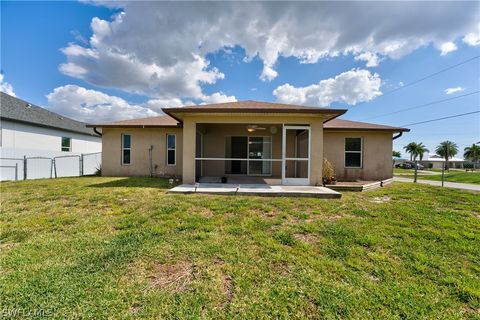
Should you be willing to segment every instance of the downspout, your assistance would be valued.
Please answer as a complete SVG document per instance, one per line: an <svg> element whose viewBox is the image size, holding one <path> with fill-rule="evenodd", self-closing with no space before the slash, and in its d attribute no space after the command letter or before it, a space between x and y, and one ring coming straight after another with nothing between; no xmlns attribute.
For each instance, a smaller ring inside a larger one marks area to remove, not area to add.
<svg viewBox="0 0 480 320"><path fill-rule="evenodd" d="M399 132L398 135L392 137L392 140L394 140L401 137L403 134L403 132Z"/></svg>
<svg viewBox="0 0 480 320"><path fill-rule="evenodd" d="M150 171L150 177L153 177L153 168L152 155L153 145L150 145L148 149L149 153L149 157Z"/></svg>
<svg viewBox="0 0 480 320"><path fill-rule="evenodd" d="M101 137L102 135L102 133L98 131L96 127L95 128L94 126L93 131Z"/></svg>
<svg viewBox="0 0 480 320"><path fill-rule="evenodd" d="M392 137L392 141L399 138L403 135L403 132L400 131L397 135ZM393 167L395 167L395 161L393 161Z"/></svg>

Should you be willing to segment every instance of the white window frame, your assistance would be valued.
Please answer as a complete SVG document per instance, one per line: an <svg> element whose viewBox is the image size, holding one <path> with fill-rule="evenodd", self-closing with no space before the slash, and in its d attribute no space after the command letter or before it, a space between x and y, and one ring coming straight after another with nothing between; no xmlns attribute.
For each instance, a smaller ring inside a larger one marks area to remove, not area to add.
<svg viewBox="0 0 480 320"><path fill-rule="evenodd" d="M72 138L70 137L62 136L61 139L61 152L72 152ZM69 139L69 143L68 150L62 150L64 149L63 145L63 141L64 137L65 139Z"/></svg>
<svg viewBox="0 0 480 320"><path fill-rule="evenodd" d="M363 167L363 137L353 137L349 136L351 137L345 137L344 142L344 167L350 169L362 169ZM346 163L346 154L349 153L359 153L360 155L360 166L347 166ZM348 139L360 139L360 151L347 151L346 148L346 140Z"/></svg>
<svg viewBox="0 0 480 320"><path fill-rule="evenodd" d="M169 166L176 166L176 149L177 143L176 134L167 133L166 138L166 165ZM168 141L169 136L174 136L175 140L175 147L173 148L169 148ZM174 152L174 162L173 164L169 164L168 161L168 154L172 149Z"/></svg>
<svg viewBox="0 0 480 320"><path fill-rule="evenodd" d="M122 133L121 136L121 165L126 166L127 166L131 165L132 161L132 135L128 133ZM124 158L124 150L129 150L130 152L130 161L129 163L125 163ZM127 149L124 145L124 137L126 136L130 136L130 147L128 148Z"/></svg>

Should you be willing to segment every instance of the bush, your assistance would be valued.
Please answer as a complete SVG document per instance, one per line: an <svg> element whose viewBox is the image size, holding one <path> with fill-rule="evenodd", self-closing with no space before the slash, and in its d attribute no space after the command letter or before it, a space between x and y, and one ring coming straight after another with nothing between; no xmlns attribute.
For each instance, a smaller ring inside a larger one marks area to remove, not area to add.
<svg viewBox="0 0 480 320"><path fill-rule="evenodd" d="M431 163L428 163L428 168L431 169L433 168L433 163L429 162Z"/></svg>
<svg viewBox="0 0 480 320"><path fill-rule="evenodd" d="M336 180L334 167L333 166L326 158L324 158L323 163L322 178L324 186L326 184L335 184Z"/></svg>

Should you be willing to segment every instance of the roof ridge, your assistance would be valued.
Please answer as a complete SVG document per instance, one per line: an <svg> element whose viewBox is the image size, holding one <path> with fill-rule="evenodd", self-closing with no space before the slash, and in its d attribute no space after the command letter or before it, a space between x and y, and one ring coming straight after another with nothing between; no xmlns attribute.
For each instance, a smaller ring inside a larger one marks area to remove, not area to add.
<svg viewBox="0 0 480 320"><path fill-rule="evenodd" d="M16 97L0 91L1 94L8 96L8 97L25 103L26 104L25 108L29 104L29 108L40 109L37 111L49 113L62 119L63 120L68 120L83 124L85 124L84 122L77 120L74 119L67 116L62 115L49 110L45 108L35 104L27 101L21 98Z"/></svg>

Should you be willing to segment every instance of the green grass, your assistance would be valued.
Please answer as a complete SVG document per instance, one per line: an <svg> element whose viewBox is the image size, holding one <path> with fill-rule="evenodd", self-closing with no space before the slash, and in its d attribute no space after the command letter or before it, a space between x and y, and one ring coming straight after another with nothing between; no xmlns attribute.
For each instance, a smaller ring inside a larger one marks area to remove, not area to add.
<svg viewBox="0 0 480 320"><path fill-rule="evenodd" d="M405 175L414 174L415 170L414 169L410 169L394 168L393 172L394 172L395 175ZM432 174L433 168L432 170L428 169L429 170L418 170L418 173L419 175Z"/></svg>
<svg viewBox="0 0 480 320"><path fill-rule="evenodd" d="M470 172L460 171L449 171L451 172L446 172L444 177L445 181L454 182L465 183L476 184L480 184L480 172L478 171L473 172L469 171ZM440 181L442 180L442 176L440 173L435 175L422 175L418 178L424 180L429 180ZM409 178L413 179L414 175L401 175L401 177Z"/></svg>
<svg viewBox="0 0 480 320"><path fill-rule="evenodd" d="M54 318L138 318L161 319L205 318L228 319L263 318L446 319L480 319L480 198L478 193L401 183L364 193L345 193L340 200L325 200L306 198L269 198L241 196L175 195L166 194L167 182L159 179L88 177L1 183L0 308L3 312L44 312Z"/></svg>

